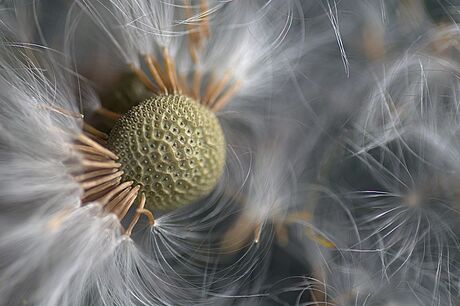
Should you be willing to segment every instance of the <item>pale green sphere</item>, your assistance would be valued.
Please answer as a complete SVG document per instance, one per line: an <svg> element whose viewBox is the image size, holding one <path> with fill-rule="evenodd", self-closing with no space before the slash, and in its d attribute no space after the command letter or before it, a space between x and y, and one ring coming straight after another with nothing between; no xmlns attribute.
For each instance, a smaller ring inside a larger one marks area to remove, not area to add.
<svg viewBox="0 0 460 306"><path fill-rule="evenodd" d="M180 95L155 96L133 107L117 121L109 136L108 147L120 158L121 168L124 172L123 181L132 181L142 186L140 191L146 193L146 207L152 210L169 210L189 204L207 195L214 188L223 172L225 160L225 140L219 121L211 111L190 98Z"/></svg>

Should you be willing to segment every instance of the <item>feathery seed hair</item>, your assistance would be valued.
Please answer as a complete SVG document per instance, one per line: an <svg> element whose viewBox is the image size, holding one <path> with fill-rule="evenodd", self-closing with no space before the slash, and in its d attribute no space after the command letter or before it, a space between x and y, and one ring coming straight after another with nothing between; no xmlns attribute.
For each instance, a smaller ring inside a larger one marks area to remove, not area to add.
<svg viewBox="0 0 460 306"><path fill-rule="evenodd" d="M452 306L460 304L459 131L460 45L458 4L451 0L64 0L0 0L0 305L333 305Z"/></svg>

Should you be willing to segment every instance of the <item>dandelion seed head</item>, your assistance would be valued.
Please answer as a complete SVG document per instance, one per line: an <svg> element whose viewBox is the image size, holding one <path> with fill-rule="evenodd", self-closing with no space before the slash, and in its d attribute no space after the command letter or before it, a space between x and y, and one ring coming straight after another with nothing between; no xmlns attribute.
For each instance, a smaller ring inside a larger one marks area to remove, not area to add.
<svg viewBox="0 0 460 306"><path fill-rule="evenodd" d="M145 192L148 206L158 209L171 209L185 204L189 204L206 195L212 190L222 174L225 157L225 142L219 122L213 113L193 100L183 96L161 96L143 102L139 105L131 109L128 113L118 120L111 132L108 141L108 147L120 157L121 169L124 173L124 180L133 181L142 185L141 192Z"/></svg>
<svg viewBox="0 0 460 306"><path fill-rule="evenodd" d="M293 166L284 169L279 163L286 159L287 148L279 150L265 142L270 136L249 132L263 125L262 117L254 118L254 113L238 110L237 106L254 102L248 97L272 96L284 81L280 74L292 72L291 63L301 51L290 35L297 1L290 1L286 8L284 1L253 4L225 1L117 1L84 1L76 1L101 29L107 40L101 40L109 52L93 52L84 60L97 73L113 74L113 67L123 67L119 76L110 75L110 80L120 80L102 87L108 95L104 96L98 82L90 83L80 72L93 81L92 76L80 70L80 63L68 63L80 56L84 47L65 36L64 60L56 60L58 51L45 47L37 64L30 53L41 46L12 42L6 49L16 47L15 52L1 52L0 86L9 89L0 93L2 110L0 127L1 179L0 194L2 213L0 256L0 282L9 284L0 288L0 303L50 305L212 305L224 303L233 304L235 297L250 297L262 284L273 233L271 223L281 219L290 206L289 193L296 186ZM244 242L234 247L224 248L226 234L241 210L249 218L249 228L239 239ZM66 35L80 34L95 41L92 31L78 30L79 21L86 20L75 5L69 11ZM219 112L229 105L239 117L247 116L246 125L229 130L230 113ZM160 172L162 188L151 182ZM118 53L108 61L101 59L112 55ZM99 69L109 62L108 69ZM223 44L236 48L227 50ZM174 181L178 169L179 179Z"/></svg>

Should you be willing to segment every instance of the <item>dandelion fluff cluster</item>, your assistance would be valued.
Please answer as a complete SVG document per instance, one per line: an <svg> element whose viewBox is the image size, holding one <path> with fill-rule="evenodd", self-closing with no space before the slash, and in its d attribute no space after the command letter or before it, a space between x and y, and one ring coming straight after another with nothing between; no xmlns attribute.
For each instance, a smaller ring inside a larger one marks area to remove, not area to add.
<svg viewBox="0 0 460 306"><path fill-rule="evenodd" d="M182 0L73 0L61 3L42 0L0 2L0 305L399 305L455 306L460 304L460 141L460 40L458 6L449 1L416 0L412 1Z"/></svg>

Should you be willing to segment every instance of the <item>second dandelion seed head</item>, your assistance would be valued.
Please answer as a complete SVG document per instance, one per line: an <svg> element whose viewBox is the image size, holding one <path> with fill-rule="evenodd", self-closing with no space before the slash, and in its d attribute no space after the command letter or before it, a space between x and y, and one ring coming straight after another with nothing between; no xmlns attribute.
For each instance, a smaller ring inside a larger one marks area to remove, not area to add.
<svg viewBox="0 0 460 306"><path fill-rule="evenodd" d="M168 210L189 204L207 195L216 185L223 171L225 160L225 142L223 133L218 120L212 112L192 99L182 95L163 95L148 99L133 107L117 121L110 134L108 141L108 147L120 157L121 168L124 172L125 180L133 181L142 186L141 191L145 193L147 200L146 204L149 209Z"/></svg>

